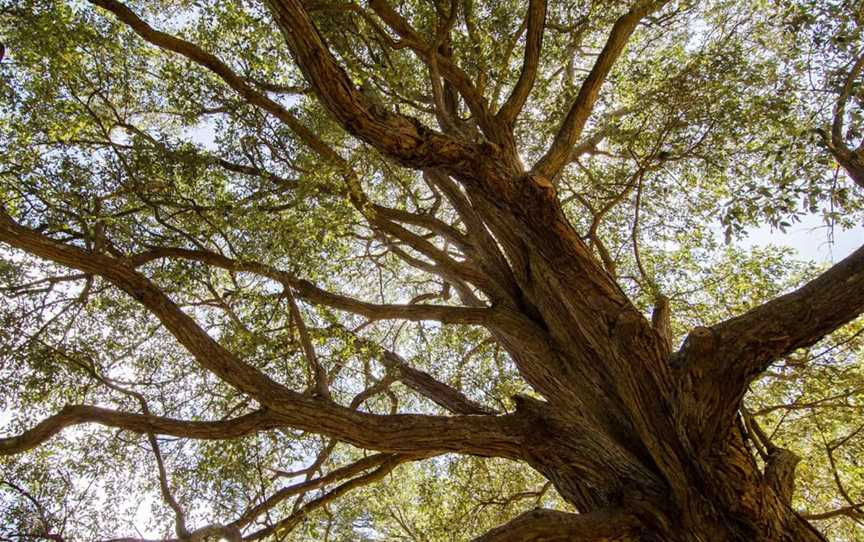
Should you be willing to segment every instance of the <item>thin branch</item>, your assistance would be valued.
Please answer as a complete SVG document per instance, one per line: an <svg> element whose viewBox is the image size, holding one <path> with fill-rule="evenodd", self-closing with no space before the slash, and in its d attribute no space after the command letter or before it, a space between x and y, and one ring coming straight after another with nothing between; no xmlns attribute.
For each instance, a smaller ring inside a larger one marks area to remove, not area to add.
<svg viewBox="0 0 864 542"><path fill-rule="evenodd" d="M288 302L291 316L298 330L301 344L311 373L311 385L320 396L329 399L331 398L328 381L328 376L326 370L320 362L313 346L305 323L290 288L287 288L283 291Z"/></svg>
<svg viewBox="0 0 864 542"><path fill-rule="evenodd" d="M527 19L527 35L523 63L519 78L507 100L496 115L498 120L508 126L512 126L525 104L533 87L539 67L546 13L546 0L529 0Z"/></svg>
<svg viewBox="0 0 864 542"><path fill-rule="evenodd" d="M243 538L247 541L253 541L263 539L274 534L281 537L290 532L311 513L353 490L382 479L400 464L406 461L420 459L424 456L393 455L386 458L376 470L353 479L338 486L332 490L306 504L289 516L279 521L275 524L250 534Z"/></svg>
<svg viewBox="0 0 864 542"><path fill-rule="evenodd" d="M257 432L278 427L283 424L277 418L267 411L259 410L234 419L215 421L194 421L180 420L151 415L123 412L89 405L73 405L67 406L30 429L17 436L0 438L0 455L16 454L35 448L67 427L87 423L94 423L109 427L113 427L142 434L160 434L202 440L221 440L237 438Z"/></svg>
<svg viewBox="0 0 864 542"><path fill-rule="evenodd" d="M568 162L574 146L578 140L593 109L602 85L641 19L664 4L669 0L653 1L641 0L615 22L605 45L588 76L583 83L577 96L548 151L534 166L534 173L553 180Z"/></svg>
<svg viewBox="0 0 864 542"><path fill-rule="evenodd" d="M257 262L238 261L213 252L169 247L155 247L131 258L133 265L138 266L155 259L174 258L197 261L228 270L254 273L272 279L292 289L297 296L310 302L376 319L436 320L446 323L454 323L484 325L488 324L492 314L491 310L483 308L472 308L437 305L415 304L411 305L370 303L324 290L305 280L297 278L288 273Z"/></svg>
<svg viewBox="0 0 864 542"><path fill-rule="evenodd" d="M287 126L318 154L338 164L343 160L312 131L304 125L292 114L280 104L258 91L245 79L236 74L231 68L216 56L205 51L195 44L152 28L124 4L115 0L88 0L93 4L109 11L146 41L158 47L181 55L216 74L248 103L272 114Z"/></svg>

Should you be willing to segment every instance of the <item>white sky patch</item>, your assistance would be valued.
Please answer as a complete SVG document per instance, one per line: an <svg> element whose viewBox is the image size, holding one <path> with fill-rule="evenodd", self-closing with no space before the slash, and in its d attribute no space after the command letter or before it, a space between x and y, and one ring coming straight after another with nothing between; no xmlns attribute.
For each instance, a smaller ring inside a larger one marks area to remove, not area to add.
<svg viewBox="0 0 864 542"><path fill-rule="evenodd" d="M831 230L818 214L804 215L801 221L790 226L785 233L773 228L765 226L748 231L748 236L737 243L746 248L752 248L770 246L785 246L794 249L800 259L813 261L821 263L836 263L850 254L864 243L864 224L848 230L843 230L838 227Z"/></svg>

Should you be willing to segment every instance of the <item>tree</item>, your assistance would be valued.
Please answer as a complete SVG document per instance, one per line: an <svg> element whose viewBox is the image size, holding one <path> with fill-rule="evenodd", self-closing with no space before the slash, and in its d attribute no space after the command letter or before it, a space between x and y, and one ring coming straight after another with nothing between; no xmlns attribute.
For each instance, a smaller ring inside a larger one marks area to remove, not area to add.
<svg viewBox="0 0 864 542"><path fill-rule="evenodd" d="M864 310L864 247L827 269L794 262L787 251L735 248L754 225L786 229L806 214L821 214L831 227L848 227L862 220L862 12L856 2L600 1L341 1L21 1L3 4L0 217L4 306L2 389L7 416L0 500L9 539L89 540L131 535L137 500L159 494L151 522L170 540L478 540L811 541L852 536L864 515L864 481L856 455L863 447L860 315Z"/></svg>

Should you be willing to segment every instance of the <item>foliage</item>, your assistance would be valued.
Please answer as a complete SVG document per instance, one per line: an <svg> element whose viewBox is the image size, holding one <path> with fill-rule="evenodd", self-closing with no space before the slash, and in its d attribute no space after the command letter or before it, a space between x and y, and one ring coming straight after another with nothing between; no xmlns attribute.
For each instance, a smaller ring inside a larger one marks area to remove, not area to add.
<svg viewBox="0 0 864 542"><path fill-rule="evenodd" d="M325 290L381 305L485 306L491 298L466 279L441 273L420 240L460 264L468 259L462 246L420 222L402 222L399 230L381 226L399 211L434 220L462 236L468 229L450 198L415 169L403 167L345 131L313 92L263 1L162 0L126 2L140 18L217 56L250 87L295 117L346 162L324 159L306 139L190 58L152 45L106 10L81 1L0 0L0 40L6 46L0 72L0 202L15 222L74 247L121 258L164 246L204 251L276 268ZM768 226L784 232L808 215L820 215L828 228L847 229L864 221L864 192L849 179L818 135L833 123L836 102L861 48L861 2L793 0L743 2L678 0L645 17L609 76L579 144L555 183L565 214L639 309L647 315L660 293L671 298L674 344L679 346L690 329L729 319L805 283L825 269L780 247L742 249L749 230ZM514 412L517 395L537 396L497 338L480 326L369 317L317 302L252 269L228 269L180 258L158 258L139 268L229 351L292 390L313 390L316 364L321 364L335 402L369 413L448 414L448 410L412 385L387 351L491 411ZM0 400L4 436L19 434L70 404L85 404L187 420L223 420L256 411L260 403L200 366L147 309L103 277L47 262L20 250L0 246ZM0 459L0 539L96 540L117 536L174 537L174 512L163 498L156 460L146 435L92 424L70 427L35 449ZM860 319L778 361L750 388L744 416L802 458L794 507L806 516L859 506L858 512L830 514L815 524L833 540L861 540L864 469L862 326ZM572 508L540 474L520 462L439 452L404 462L380 480L302 514L288 540L462 540L478 535L535 506ZM326 474L374 453L314 432L284 427L226 440L157 439L173 495L191 526L226 523L281 488ZM550 3L536 83L514 129L521 162L532 165L544 155L616 21L629 8L622 3L593 0ZM394 35L368 5L340 2L308 2L315 23L351 81L381 108L439 127L429 67L410 47L393 47ZM493 109L503 103L520 76L526 30L524 1L465 0L448 34L446 48ZM436 36L449 9L445 2L401 0L394 7L422 36ZM244 536L295 514L346 481L342 480L288 498L244 527ZM864 85L856 78L845 113L844 137L853 148L862 141ZM366 200L359 204L345 181L345 163L358 175ZM467 126L476 121L463 103L456 114Z"/></svg>

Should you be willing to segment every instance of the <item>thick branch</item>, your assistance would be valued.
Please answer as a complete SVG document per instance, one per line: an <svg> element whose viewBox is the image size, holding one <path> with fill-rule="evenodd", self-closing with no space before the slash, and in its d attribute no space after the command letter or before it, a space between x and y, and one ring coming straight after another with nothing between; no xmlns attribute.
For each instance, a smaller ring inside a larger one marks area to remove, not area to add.
<svg viewBox="0 0 864 542"><path fill-rule="evenodd" d="M214 340L153 283L121 260L60 243L17 224L0 207L0 241L44 259L102 277L130 295L148 309L194 357L201 367L273 410L283 424L319 434L324 434L364 448L398 452L436 451L459 451L481 455L518 457L520 437L511 431L514 418L485 416L442 417L418 415L398 415L382 416L358 412L319 398L310 397L293 391L241 360Z"/></svg>
<svg viewBox="0 0 864 542"><path fill-rule="evenodd" d="M439 72L450 85L457 90L462 97L481 129L489 136L493 136L496 128L493 118L489 115L488 106L484 97L465 72L456 65L449 56L441 54L439 49L428 44L393 7L387 0L372 0L368 3L372 9L385 23L392 30L401 38L399 44L411 48L434 72Z"/></svg>
<svg viewBox="0 0 864 542"><path fill-rule="evenodd" d="M637 534L639 524L635 517L622 511L600 511L583 514L575 514L546 509L535 509L524 513L507 523L492 530L472 542L597 542L611 540L629 540Z"/></svg>
<svg viewBox="0 0 864 542"><path fill-rule="evenodd" d="M372 102L356 88L349 77L337 62L313 23L300 0L269 0L268 5L292 52L301 70L323 104L348 132L406 166L417 168L460 162L468 158L468 150L464 143L424 127L418 121L391 112Z"/></svg>
<svg viewBox="0 0 864 542"><path fill-rule="evenodd" d="M801 288L764 304L742 315L709 328L698 328L693 331L676 357L676 362L682 367L684 384L703 407L711 411L697 416L702 420L715 420L701 428L705 438L711 439L721 429L713 424L730 424L750 382L760 374L774 361L796 349L812 345L834 330L858 317L864 310L864 246Z"/></svg>

